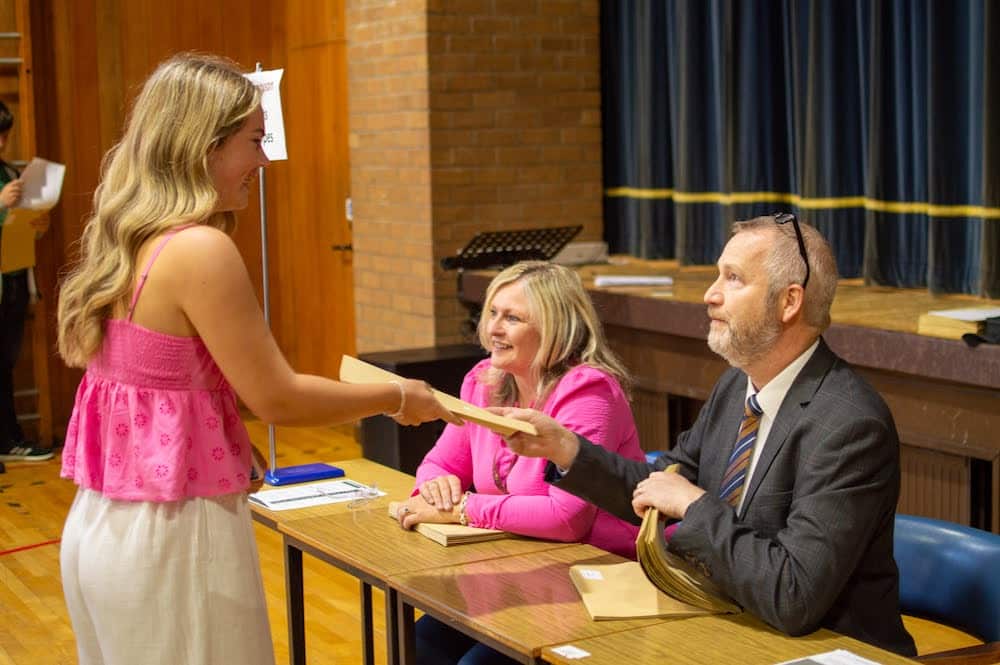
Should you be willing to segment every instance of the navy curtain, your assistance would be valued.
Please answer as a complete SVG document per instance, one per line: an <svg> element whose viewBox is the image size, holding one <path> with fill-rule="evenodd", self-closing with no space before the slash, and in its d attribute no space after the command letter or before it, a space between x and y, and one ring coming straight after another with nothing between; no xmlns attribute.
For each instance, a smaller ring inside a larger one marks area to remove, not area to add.
<svg viewBox="0 0 1000 665"><path fill-rule="evenodd" d="M841 275L893 286L925 286L934 290L1000 295L998 251L1000 208L1000 140L997 136L1000 75L989 37L1000 36L998 10L987 0L837 0L625 0L602 2L602 57L606 237L613 251L699 264L715 263L731 220L788 209L817 226L833 244Z"/></svg>

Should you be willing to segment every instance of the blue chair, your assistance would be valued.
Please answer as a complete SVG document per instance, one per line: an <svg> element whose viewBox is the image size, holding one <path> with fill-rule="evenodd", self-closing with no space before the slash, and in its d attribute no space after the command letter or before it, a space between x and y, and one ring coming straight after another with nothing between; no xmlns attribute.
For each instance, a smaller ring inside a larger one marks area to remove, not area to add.
<svg viewBox="0 0 1000 665"><path fill-rule="evenodd" d="M895 519L894 552L900 575L900 602L903 613L936 621L972 634L990 644L925 656L917 660L940 663L1000 663L1000 535L949 522L916 516L897 514Z"/></svg>

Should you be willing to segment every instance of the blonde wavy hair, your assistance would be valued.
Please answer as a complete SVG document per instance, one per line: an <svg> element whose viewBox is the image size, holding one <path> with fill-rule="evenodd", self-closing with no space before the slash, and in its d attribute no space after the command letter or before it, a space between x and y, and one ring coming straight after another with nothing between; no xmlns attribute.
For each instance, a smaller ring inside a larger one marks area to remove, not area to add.
<svg viewBox="0 0 1000 665"><path fill-rule="evenodd" d="M478 330L479 341L485 350L491 348L488 327L490 310L497 292L510 284L520 283L528 302L529 320L540 333L540 347L530 366L536 385L536 405L541 406L551 391L568 371L578 365L586 365L603 371L615 378L625 393L629 394L631 379L623 364L609 348L599 319L578 275L566 267L542 261L526 261L511 266L499 273L488 286ZM504 371L491 368L485 371L484 381L493 387L493 398L496 405L512 405L518 398L515 377Z"/></svg>
<svg viewBox="0 0 1000 665"><path fill-rule="evenodd" d="M137 255L144 242L176 226L193 223L209 225L230 233L236 222L232 212L215 212L218 196L208 169L209 154L237 131L260 104L260 94L235 63L219 57L187 53L163 61L146 82L134 104L122 140L107 153L102 163L102 179L94 194L93 213L87 221L80 240L80 259L62 284L58 308L58 350L67 365L83 367L102 346L105 321L113 316L115 305L128 300L135 277Z"/></svg>

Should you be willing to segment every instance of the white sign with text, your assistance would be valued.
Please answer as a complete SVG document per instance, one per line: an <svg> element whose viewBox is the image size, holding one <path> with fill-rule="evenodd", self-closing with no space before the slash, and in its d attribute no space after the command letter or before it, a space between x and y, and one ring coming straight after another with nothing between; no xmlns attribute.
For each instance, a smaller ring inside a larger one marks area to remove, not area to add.
<svg viewBox="0 0 1000 665"><path fill-rule="evenodd" d="M280 94L280 83L283 73L283 69L254 72L246 74L247 78L262 91L261 104L264 115L265 133L262 143L263 150L270 161L287 160L287 152Z"/></svg>

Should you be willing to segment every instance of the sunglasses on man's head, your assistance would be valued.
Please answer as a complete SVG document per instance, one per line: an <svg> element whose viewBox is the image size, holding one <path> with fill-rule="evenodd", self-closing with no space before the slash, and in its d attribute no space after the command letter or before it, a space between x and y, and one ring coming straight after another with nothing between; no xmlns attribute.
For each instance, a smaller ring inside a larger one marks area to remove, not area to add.
<svg viewBox="0 0 1000 665"><path fill-rule="evenodd" d="M776 224L781 225L791 222L795 231L800 253L806 268L805 277L800 285L805 289L810 276L810 266L803 236L796 214L785 212L771 214Z"/></svg>

